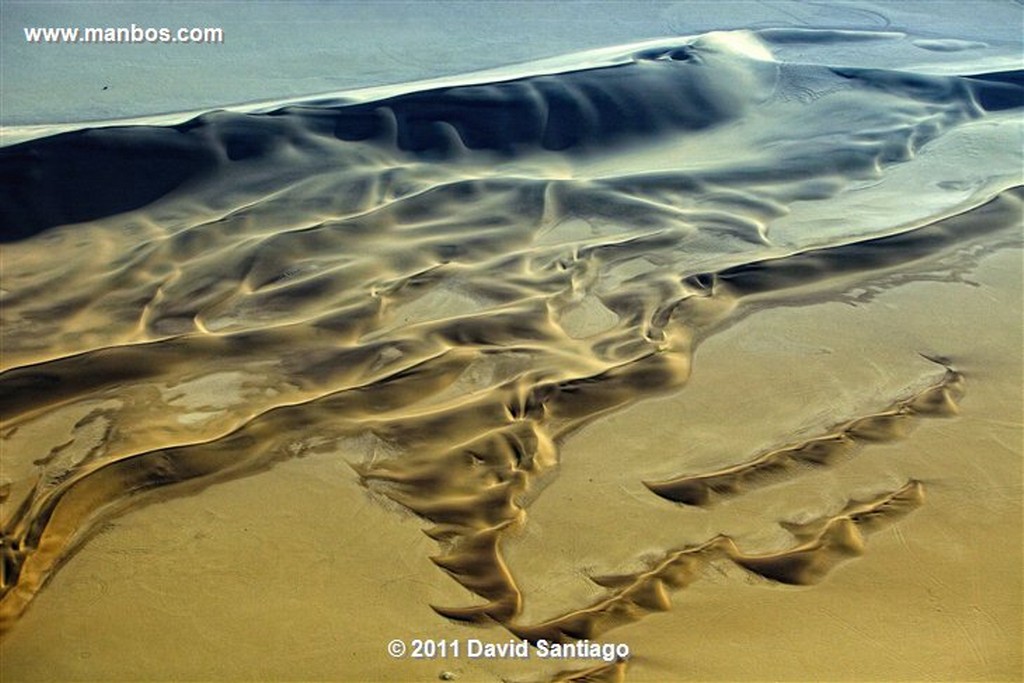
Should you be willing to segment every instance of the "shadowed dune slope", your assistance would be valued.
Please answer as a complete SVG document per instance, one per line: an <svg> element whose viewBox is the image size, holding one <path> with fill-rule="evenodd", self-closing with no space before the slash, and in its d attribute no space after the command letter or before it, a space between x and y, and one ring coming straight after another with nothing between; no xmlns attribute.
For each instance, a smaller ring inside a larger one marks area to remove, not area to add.
<svg viewBox="0 0 1024 683"><path fill-rule="evenodd" d="M779 61L754 33L734 31L631 47L593 65L500 80L297 103L262 113L210 112L175 126L120 126L71 132L0 148L0 237L3 243L0 409L2 428L0 631L11 633L41 590L112 518L177 496L215 494L218 486L303 457L344 459L349 484L371 503L412 516L437 547L427 566L465 599L422 608L431 617L529 639L569 640L639 627L649 613L669 611L673 594L716 572L770 591L818 586L837 574L862 570L869 535L902 534L929 513L924 493L969 484L927 480L893 465L921 432L977 418L968 393L1005 380L973 358L946 357L953 321L937 333L928 306L906 306L907 333L876 340L891 371L856 383L822 377L836 401L790 400L807 430L728 448L714 464L681 461L655 473L631 462L607 500L630 496L641 516L676 515L680 539L656 543L633 563L565 552L575 576L595 576L578 595L533 594L508 557L509 544L532 535L531 505L558 483L567 442L654 397L683 396L701 366L701 345L768 312L827 303L874 311L880 295L910 284L976 288L993 302L1013 297L975 283L972 274L982 260L1021 246L1020 72L952 76ZM750 539L718 529L719 521L812 474L821 477L812 513L794 521L783 507L764 506L769 530ZM757 430L732 418L750 408L770 359L739 377L720 414L739 444ZM777 330L771 339L751 338L744 354L766 346L800 375L800 330ZM548 671L560 680L622 680L626 662ZM773 35L776 42L903 39L827 32ZM815 352L845 357L850 331L836 328ZM702 436L679 410L665 427L699 445ZM610 444L584 456L596 473L615 455ZM559 609L526 610L550 598Z"/></svg>

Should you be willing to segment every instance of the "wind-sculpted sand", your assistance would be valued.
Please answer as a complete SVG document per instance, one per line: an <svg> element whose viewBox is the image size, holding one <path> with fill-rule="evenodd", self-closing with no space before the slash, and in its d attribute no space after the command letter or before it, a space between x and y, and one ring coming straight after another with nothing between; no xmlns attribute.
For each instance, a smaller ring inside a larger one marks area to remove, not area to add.
<svg viewBox="0 0 1024 683"><path fill-rule="evenodd" d="M957 406L953 397L963 383L962 375L948 368L941 381L911 397L900 401L885 410L836 425L825 434L805 441L761 454L751 461L720 471L683 477L663 482L645 483L656 494L670 500L689 505L708 505L716 495L734 495L762 480L768 479L777 474L793 475L800 466L813 465L828 465L838 460L860 442L887 441L897 438L907 431L909 421L915 416L956 414Z"/></svg>
<svg viewBox="0 0 1024 683"><path fill-rule="evenodd" d="M819 582L835 566L845 559L864 553L864 532L877 531L922 504L924 496L921 482L909 482L898 490L865 502L851 501L838 515L797 526L784 525L806 540L785 550L768 554L747 554L738 549L733 539L720 535L699 546L671 552L649 569L636 575L592 577L595 583L612 591L610 596L589 607L534 626L510 628L515 633L527 639L557 641L595 638L612 628L641 618L651 612L666 611L672 607L668 591L683 589L701 576L712 562L731 562L755 574L783 584L807 585Z"/></svg>
<svg viewBox="0 0 1024 683"><path fill-rule="evenodd" d="M363 500L384 514L371 526L353 517L344 557L320 569L265 544L249 552L309 583L324 570L352 606L340 649L311 664L203 669L203 653L188 662L148 659L147 670L119 669L117 660L54 663L62 678L223 677L432 678L445 666L473 679L625 680L874 677L871 662L837 671L830 660L843 632L799 636L804 658L786 673L758 663L772 643L760 643L716 669L687 640L710 613L742 626L748 586L815 614L856 574L882 585L922 571L940 591L991 591L965 608L975 655L933 665L897 641L893 676L1003 678L1020 672L1020 613L989 610L1020 598L1020 364L1020 114L1024 93L1017 71L953 76L774 61L771 42L813 40L815 35L717 33L621 50L596 64L483 84L404 90L373 100L327 98L251 114L213 112L174 126L118 126L69 132L0 149L3 325L0 412L3 419L3 573L0 612L6 672L28 681L48 672L32 654L46 635L47 598L96 545L116 542L116 524L171 510L187 515L298 460L344 462L348 475L329 480L339 500ZM634 657L620 662L387 662L387 637L429 637L432 628L462 637L629 640ZM426 585L453 579L459 600L404 602L388 592L377 606L345 582L364 571L374 545L399 552L397 525L410 513L433 543L435 572L408 571ZM963 523L926 545L928 566L909 567L907 538L931 538L962 500ZM210 656L252 639L288 617L267 613L220 644L199 647ZM332 513L291 526L260 518L261 533L302 538ZM410 632L382 633L375 610L408 615ZM940 641L938 611L921 606L919 638ZM592 518L599 541L574 551L579 518ZM183 566L176 602L203 610ZM689 645L681 656L642 628L650 623ZM279 511L301 507L302 490L257 503ZM914 453L937 434L947 441L926 465ZM644 446L659 429L691 448ZM822 312L808 328L784 321L801 310ZM674 409L692 393L722 401ZM648 426L620 427L623 416L640 414ZM188 633L188 619L166 625L168 634ZM866 40L830 30L820 40ZM818 366L812 347L836 360ZM909 596L892 609L917 609Z"/></svg>

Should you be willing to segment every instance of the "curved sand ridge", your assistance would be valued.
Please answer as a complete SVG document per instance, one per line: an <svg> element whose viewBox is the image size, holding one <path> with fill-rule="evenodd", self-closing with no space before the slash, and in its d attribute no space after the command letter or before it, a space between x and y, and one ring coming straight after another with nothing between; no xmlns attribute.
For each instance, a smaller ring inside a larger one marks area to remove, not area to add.
<svg viewBox="0 0 1024 683"><path fill-rule="evenodd" d="M858 131L849 144L833 146L829 159L813 159L817 140L800 147L799 165L784 172L818 173L838 170L848 175L906 157L945 127L987 112L1021 107L1020 71L961 78L861 69L774 64L731 49L735 43L745 48L748 41L719 39L637 51L630 62L586 70L528 77L484 85L467 85L415 92L356 104L289 106L260 115L209 113L171 127L127 126L68 133L0 149L0 171L5 179L0 201L3 240L22 238L56 225L80 222L144 206L186 183L209 182L227 163L274 159L297 168L323 154L325 144L368 140L424 159L459 159L480 152L512 157L543 150L575 155L615 149L629 143L650 143L667 134L711 129L743 116L752 106L771 100L808 102L849 88L900 101L902 111L883 101L884 116L871 123L900 127ZM348 162L360 156L349 146L341 145ZM276 184L279 177L261 183Z"/></svg>
<svg viewBox="0 0 1024 683"><path fill-rule="evenodd" d="M669 610L671 606L669 591L680 590L699 579L713 562L731 562L757 575L784 584L807 585L820 582L834 566L864 552L866 534L883 529L924 503L924 487L920 482L912 481L895 491L884 493L868 501L851 501L836 515L799 525L787 525L801 541L790 549L770 554L747 554L738 549L732 538L718 536L701 545L670 552L646 570L634 575L598 576L591 578L595 583L610 590L609 596L589 607L531 626L511 626L510 630L522 637L533 640L568 641L598 637L607 630L642 618L649 613Z"/></svg>
<svg viewBox="0 0 1024 683"><path fill-rule="evenodd" d="M916 279L960 279L977 256L1019 242L1021 182L1003 156L954 191L929 170L957 153L952 141L965 129L996 146L1022 99L1019 78L996 75L965 78L780 64L698 41L640 53L630 63L490 84L410 93L370 103L292 106L259 116L215 112L178 126L109 128L71 133L0 149L0 221L5 237L3 364L0 381L4 447L2 629L8 631L55 570L110 516L155 499L146 492L186 493L296 457L355 449L364 457L351 465L367 489L423 517L440 550L433 561L480 601L434 608L449 619L503 626L520 637L562 639L594 636L669 605L668 591L687 586L710 563L729 563L776 582L811 584L864 549L864 536L922 504L924 484L916 481L792 530L797 543L778 554L747 554L726 536L676 551L638 575L594 579L610 591L599 603L536 625L519 623L525 598L502 555L502 540L529 527L529 504L557 474L560 445L579 428L638 400L684 387L700 342L764 308L825 300L869 301L872 292ZM935 383L894 399L890 409L841 423L817 441L772 450L737 468L650 485L654 492L680 503L704 505L714 495L742 493L768 470L799 474L793 464L832 458L832 444L883 438L887 422L951 407L965 375L950 366ZM919 169L921 209L836 217L845 201L906 186L902 167Z"/></svg>
<svg viewBox="0 0 1024 683"><path fill-rule="evenodd" d="M645 483L649 489L663 498L688 505L709 505L716 497L734 495L780 474L792 474L793 470L806 465L827 465L837 462L861 442L881 442L894 440L907 432L912 418L918 416L937 415L948 416L957 413L956 395L962 390L963 378L960 373L947 368L945 376L936 384L911 397L900 401L882 411L857 418L837 425L820 436L759 455L751 461L719 471L703 474L679 477L669 481Z"/></svg>

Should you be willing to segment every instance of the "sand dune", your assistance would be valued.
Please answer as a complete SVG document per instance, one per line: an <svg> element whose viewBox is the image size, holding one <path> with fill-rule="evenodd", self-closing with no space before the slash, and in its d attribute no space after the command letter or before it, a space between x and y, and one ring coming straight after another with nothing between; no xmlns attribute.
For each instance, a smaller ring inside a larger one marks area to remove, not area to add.
<svg viewBox="0 0 1024 683"><path fill-rule="evenodd" d="M743 500L826 469L839 483L854 460L865 462L870 495L834 496L830 512L772 520L773 539L690 527L675 540L603 573L569 552L549 564L593 577L582 604L575 593L537 598L507 550L532 538L532 506L560 483L565 449L592 429L657 397L685 396L705 344L776 312L837 302L874 311L885 294L913 285L971 287L980 264L1021 247L1020 111L1024 98L1020 71L947 75L776 61L774 45L902 38L844 32L722 32L622 50L600 64L473 84L415 90L368 101L310 100L261 113L211 112L175 126L103 126L0 147L0 218L4 255L0 415L3 419L3 571L0 622L11 673L35 679L43 670L16 656L29 608L111 520L190 495L197 504L220 489L300 458L344 460L373 505L413 514L438 549L431 562L460 588L464 604L431 604L444 628L555 642L615 637L687 597L691 584L716 573L743 577L768 591L826 583L850 559L869 555L868 536L889 534L911 513L928 519L932 486L973 489L979 482L959 472L938 484L903 469L900 453L930 416L1005 415L1008 406L967 402L977 386L1013 387L1018 378L959 355L965 322L944 318L923 349L916 331L934 326L930 298L906 307L906 338L872 337L907 368L892 387L835 383L847 406L784 404L806 428L746 447L738 432L723 463L676 462L676 474L620 465L652 519L714 507L742 511ZM555 680L616 680L665 674L645 664L646 640L634 641L635 662L475 671L475 676L546 676ZM1019 618L983 632L1009 654L974 669L975 678L997 677L1021 667ZM734 419L766 368L718 373L733 402L715 408L722 424ZM975 582L1010 598L1020 593L1020 566L1009 576L978 569ZM806 669L792 676L826 677L835 634L823 634ZM1010 356L1020 352L1020 325L977 330ZM985 284L1013 311L1020 262L1010 276ZM831 354L853 349L859 336L839 325L826 329ZM336 668L335 678L366 679L374 669L368 654ZM1005 525L1020 508L1019 471L1009 497L988 522ZM780 327L761 343L786 349L801 333ZM611 447L590 453L586 468L609 469L616 455ZM697 424L676 413L667 424L682 435ZM1018 434L992 471L1021 454ZM806 361L799 352L784 360L795 378ZM338 575L361 565L358 543ZM923 49L959 55L959 47L936 43ZM355 616L346 637L358 641L361 627ZM860 456L884 448L890 460Z"/></svg>
<svg viewBox="0 0 1024 683"><path fill-rule="evenodd" d="M824 434L803 442L767 452L750 461L720 471L683 477L663 482L646 483L647 487L660 496L675 502L691 505L707 505L717 496L735 495L746 488L779 474L793 476L801 466L827 465L836 462L860 442L885 442L904 436L913 417L923 415L952 415L958 410L953 396L962 385L962 375L948 368L939 382L881 411L834 426Z"/></svg>
<svg viewBox="0 0 1024 683"><path fill-rule="evenodd" d="M909 482L898 490L880 495L869 501L852 501L837 515L787 529L806 540L783 551L763 555L742 553L730 537L719 536L699 546L671 552L648 569L635 575L592 577L596 584L612 590L611 595L592 606L534 626L515 626L510 629L519 636L533 640L544 638L550 641L593 639L610 629L639 619L652 612L665 611L671 608L669 592L685 588L706 572L709 563L730 561L757 575L784 584L810 585L821 581L831 569L844 560L864 554L864 532L880 530L923 503L924 491L920 482ZM809 528L817 529L808 535Z"/></svg>

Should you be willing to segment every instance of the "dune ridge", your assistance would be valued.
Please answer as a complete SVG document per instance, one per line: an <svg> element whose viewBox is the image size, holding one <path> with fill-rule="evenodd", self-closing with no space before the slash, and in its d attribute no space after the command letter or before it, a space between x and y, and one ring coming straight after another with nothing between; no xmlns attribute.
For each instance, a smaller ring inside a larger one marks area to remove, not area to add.
<svg viewBox="0 0 1024 683"><path fill-rule="evenodd" d="M143 490L195 480L206 485L217 478L268 467L274 460L328 448L332 440L370 432L391 448L408 453L405 457L355 466L362 479L392 499L442 527L427 532L442 540L447 552L435 561L458 581L490 601L478 608L438 610L450 618L507 620L517 613L522 599L500 557L497 541L502 531L525 518L517 499L557 464L557 440L599 415L645 395L683 385L688 375L695 336L720 323L720 317L738 307L734 295L684 287L684 294L645 322L644 340L623 344L620 329L613 328L594 344L589 361L572 373L559 352L552 357L561 379L528 374L434 407L408 408L454 383L476 357L508 350L507 323L518 319L527 340L519 351L544 356L537 344L558 334L550 318L539 330L524 322L537 316L498 317L499 327L489 326L490 315L470 321L459 318L433 323L434 334L406 340L388 373L347 379L350 385L248 416L237 428L204 441L118 453L111 437L105 458L91 457L56 477L41 473L23 485L23 501L6 523L4 611L8 628L63 557L87 536L89 527ZM47 381L32 367L25 373L12 369L0 374L0 383L17 388L26 374L34 386L66 384L59 373ZM316 424L321 428L313 443L296 443L292 430ZM373 343L369 349L356 349L356 357L381 359L382 349ZM951 372L935 389L942 394L960 379ZM332 364L351 355L335 351L326 357ZM8 432L17 431L19 419L6 422ZM923 398L906 404L924 408L929 402ZM146 367L166 367L161 362L145 360ZM439 444L429 435L443 434ZM68 378L81 375L73 367Z"/></svg>
<svg viewBox="0 0 1024 683"><path fill-rule="evenodd" d="M507 541L530 531L529 507L558 476L563 444L582 429L644 399L684 391L704 341L762 311L829 301L869 307L877 293L914 282L970 283L970 271L984 255L1019 246L1024 184L1013 142L1020 133L1020 72L952 76L774 61L770 45L816 38L779 32L760 42L749 34L676 41L630 53L615 63L478 84L422 89L365 101L308 101L261 113L211 112L173 126L127 126L77 131L0 148L0 234L4 252L0 404L3 450L0 634L8 634L50 578L114 516L305 457L344 458L370 501L415 514L438 549L431 562L466 590L467 605L434 605L436 614L462 624L499 627L527 640L590 638L671 607L671 596L715 566L741 570L768 584L814 585L845 561L863 554L867 535L889 527L924 502L924 484L916 479L808 522L779 521L795 543L771 552L746 552L726 534L664 552L641 572L592 578L605 592L599 601L537 624L521 623L526 596L503 553ZM747 463L647 484L652 505L676 502L673 513L739 496L810 464L833 464L862 442L899 443L900 428L922 417L956 414L965 381L990 381L942 355L942 338L926 351L945 374L918 382L880 408L815 421L818 436L767 445ZM621 680L626 664L558 674L566 680ZM825 31L816 39L854 41L896 38Z"/></svg>
<svg viewBox="0 0 1024 683"><path fill-rule="evenodd" d="M730 562L769 581L793 585L812 585L819 582L840 563L863 554L866 535L886 528L924 503L924 485L912 480L895 491L885 492L865 501L851 501L837 514L802 524L779 522L799 540L798 544L786 549L766 554L748 554L740 550L732 538L722 535L697 546L669 552L652 563L648 569L635 574L590 577L594 583L609 589L609 595L592 606L534 625L505 624L515 635L532 640L567 641L596 638L609 630L640 619L652 613L666 611L672 608L670 593L681 590L700 578L715 563Z"/></svg>
<svg viewBox="0 0 1024 683"><path fill-rule="evenodd" d="M879 411L838 424L818 436L760 454L751 460L719 471L679 477L667 481L643 483L654 493L666 499L682 504L704 506L764 483L779 475L794 475L801 467L830 465L849 455L860 443L885 442L905 437L915 417L937 416L948 417L958 413L957 398L962 393L964 381L961 373L947 367L944 376L936 383Z"/></svg>
<svg viewBox="0 0 1024 683"><path fill-rule="evenodd" d="M847 148L829 164L856 165L904 157L944 128L985 113L1024 107L1020 70L963 77L934 76L896 71L799 65L780 66L761 55L752 59L744 41L700 38L671 47L642 49L623 63L501 81L421 90L367 102L298 104L256 114L211 112L172 126L119 126L71 132L0 148L0 240L20 240L59 225L82 222L140 208L178 189L222 175L227 166L271 158L289 159L340 146L346 155L354 154L350 142L370 142L420 159L452 160L479 152L499 158L523 156L541 150L576 155L619 149L625 142L644 143L661 137L722 126L764 102L796 98L807 101L852 88L925 106L929 112L910 131L909 145L888 129L881 150Z"/></svg>

